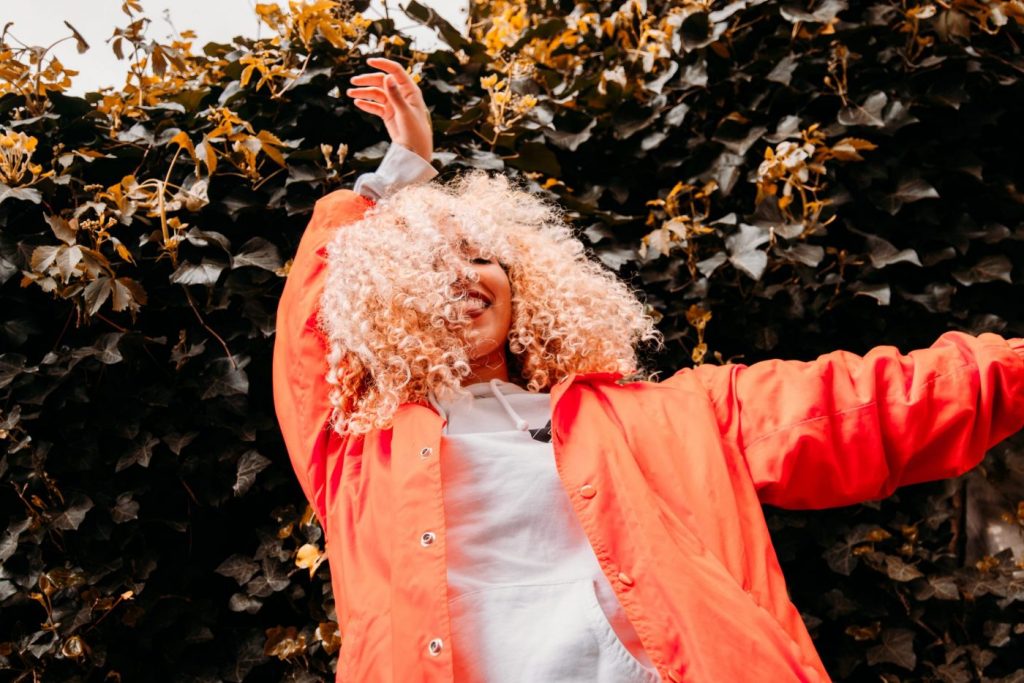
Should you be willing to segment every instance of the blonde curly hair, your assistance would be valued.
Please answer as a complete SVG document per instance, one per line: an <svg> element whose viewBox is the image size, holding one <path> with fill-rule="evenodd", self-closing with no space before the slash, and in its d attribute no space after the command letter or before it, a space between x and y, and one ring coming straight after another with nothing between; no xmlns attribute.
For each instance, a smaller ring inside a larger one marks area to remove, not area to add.
<svg viewBox="0 0 1024 683"><path fill-rule="evenodd" d="M467 283L479 279L463 257L468 250L501 263L509 278L512 292L512 321L506 346L511 380L535 392L548 390L557 380L573 372L605 372L638 373L636 345L644 341L661 345L662 337L632 290L598 262L591 260L556 206L513 184L507 177L473 170L446 184L434 183L407 187L380 201L357 222L342 228L327 246L328 270L318 321L328 341L328 382L331 386L332 428L340 434L357 435L389 427L399 406L407 402L425 403L428 392L443 398L466 394L461 382L472 374L467 339L470 319L461 303Z"/></svg>

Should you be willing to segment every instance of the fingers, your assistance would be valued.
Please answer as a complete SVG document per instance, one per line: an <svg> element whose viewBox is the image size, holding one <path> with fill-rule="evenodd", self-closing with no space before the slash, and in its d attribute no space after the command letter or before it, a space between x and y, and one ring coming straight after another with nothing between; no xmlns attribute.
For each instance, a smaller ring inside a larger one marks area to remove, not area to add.
<svg viewBox="0 0 1024 683"><path fill-rule="evenodd" d="M366 112L386 120L390 118L388 109L384 105L366 100L355 100L354 103L357 107Z"/></svg>
<svg viewBox="0 0 1024 683"><path fill-rule="evenodd" d="M357 75L350 78L350 82L354 85L361 86L378 87L382 87L385 74L378 72L374 73L366 73Z"/></svg>
<svg viewBox="0 0 1024 683"><path fill-rule="evenodd" d="M404 88L408 86L417 87L411 76L400 63L394 61L386 58L374 57L367 59L367 64L372 67L381 70L394 77L400 88Z"/></svg>
<svg viewBox="0 0 1024 683"><path fill-rule="evenodd" d="M370 100L382 104L388 101L388 95L383 88L377 87L365 87L361 88L350 88L346 90L346 94L355 99L359 99Z"/></svg>
<svg viewBox="0 0 1024 683"><path fill-rule="evenodd" d="M381 85L376 87L370 87L350 88L346 90L346 94L355 99L357 103L361 100L368 100L383 105L390 105L392 109L397 111L409 109L410 105L402 96L393 77L389 76L380 76Z"/></svg>

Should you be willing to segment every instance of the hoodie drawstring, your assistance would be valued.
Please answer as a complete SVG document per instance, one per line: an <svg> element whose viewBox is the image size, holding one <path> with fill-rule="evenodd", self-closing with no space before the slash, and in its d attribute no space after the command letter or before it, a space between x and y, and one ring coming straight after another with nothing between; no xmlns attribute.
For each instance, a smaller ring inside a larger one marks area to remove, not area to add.
<svg viewBox="0 0 1024 683"><path fill-rule="evenodd" d="M491 393L503 408L514 424L516 429L522 431L529 431L529 423L514 410L507 399L500 391L499 386L502 382L497 379L492 379L489 383ZM429 391L427 395L428 401L445 421L445 423L442 433L447 434L448 430L448 426L449 414L439 402L433 392Z"/></svg>
<svg viewBox="0 0 1024 683"><path fill-rule="evenodd" d="M489 383L492 393L502 406L513 421L517 429L521 431L527 431L529 428L529 423L515 412L503 394L499 391L498 386L501 380L491 379Z"/></svg>

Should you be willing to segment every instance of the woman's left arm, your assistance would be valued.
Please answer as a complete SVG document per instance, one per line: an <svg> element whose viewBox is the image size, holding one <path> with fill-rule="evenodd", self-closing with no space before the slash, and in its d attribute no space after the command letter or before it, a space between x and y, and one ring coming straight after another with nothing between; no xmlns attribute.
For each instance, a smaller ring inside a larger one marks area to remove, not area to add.
<svg viewBox="0 0 1024 683"><path fill-rule="evenodd" d="M862 357L839 350L809 362L769 360L751 365L704 366L678 373L666 382L682 382L687 372L693 372L712 398L719 427L725 441L743 455L762 502L788 508L821 508L845 505L888 496L899 486L956 476L974 467L992 446L1024 427L1024 339L1006 339L994 334L971 335L949 331L930 347L904 355L892 347L877 347Z"/></svg>

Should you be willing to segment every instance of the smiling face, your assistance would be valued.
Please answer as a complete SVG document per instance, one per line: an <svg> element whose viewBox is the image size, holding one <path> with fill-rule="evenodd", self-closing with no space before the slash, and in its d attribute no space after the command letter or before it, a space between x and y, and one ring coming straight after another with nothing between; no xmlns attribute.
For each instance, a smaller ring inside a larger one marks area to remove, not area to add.
<svg viewBox="0 0 1024 683"><path fill-rule="evenodd" d="M471 321L467 335L470 343L469 356L474 367L474 379L481 380L497 377L507 381L506 354L506 344L512 320L511 283L505 270L497 261L470 250L465 255L466 265L478 275L478 282L466 282L465 310Z"/></svg>

